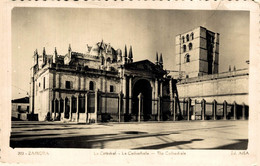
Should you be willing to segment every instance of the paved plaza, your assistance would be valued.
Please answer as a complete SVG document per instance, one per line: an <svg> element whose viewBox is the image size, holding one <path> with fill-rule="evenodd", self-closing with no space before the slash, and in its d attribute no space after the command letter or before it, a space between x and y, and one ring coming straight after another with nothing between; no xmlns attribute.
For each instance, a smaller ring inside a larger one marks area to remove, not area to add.
<svg viewBox="0 0 260 166"><path fill-rule="evenodd" d="M10 147L35 147L58 148L80 148L103 149L237 149L242 150L247 149L248 139L248 121L196 121L158 122L124 123L111 123L89 124L62 123L60 122L12 122L12 130L10 142Z"/></svg>

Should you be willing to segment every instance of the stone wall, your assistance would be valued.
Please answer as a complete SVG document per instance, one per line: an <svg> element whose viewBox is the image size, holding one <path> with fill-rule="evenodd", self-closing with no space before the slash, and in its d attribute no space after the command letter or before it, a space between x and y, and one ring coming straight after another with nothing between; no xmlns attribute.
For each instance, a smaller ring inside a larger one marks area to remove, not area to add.
<svg viewBox="0 0 260 166"><path fill-rule="evenodd" d="M208 75L195 78L185 79L180 82L177 84L177 88L180 100L181 99L186 98L190 98L193 100L195 99L199 101L203 99L207 100L208 101L213 101L214 99L218 102L223 102L225 99L228 103L232 103L235 101L239 104L243 103L248 104L248 91L249 93L248 80L249 76L248 74L248 70L237 70L239 71L210 75Z"/></svg>

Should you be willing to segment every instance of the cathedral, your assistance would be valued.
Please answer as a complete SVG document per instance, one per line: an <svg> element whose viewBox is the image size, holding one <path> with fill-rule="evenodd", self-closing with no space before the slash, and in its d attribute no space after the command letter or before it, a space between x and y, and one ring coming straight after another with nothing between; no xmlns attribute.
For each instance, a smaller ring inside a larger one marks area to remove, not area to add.
<svg viewBox="0 0 260 166"><path fill-rule="evenodd" d="M218 73L219 59L219 34L208 30L203 27L199 27L187 32L176 36L175 42L176 52L176 71L171 75L169 70L164 69L162 54L155 53L155 63L147 60L133 62L133 48L125 46L124 50L114 48L110 43L105 43L103 40L93 45L86 45L86 51L83 53L74 52L70 44L68 47L68 52L64 55L59 55L55 47L53 54L47 54L44 47L41 55L37 50L34 53L34 63L31 69L30 108L30 114L37 114L40 121L47 120L92 123L112 121L118 122L141 121L153 121L182 119L184 116L188 120L194 115L193 120L198 116L204 119L207 115L215 119L217 116L226 118L227 113L231 112L234 117L238 117L236 109L238 104L247 104L248 96L248 70L238 70L226 73ZM214 102L208 109L205 99L209 102ZM245 117L245 107L243 107L243 117ZM221 103L221 107L217 106Z"/></svg>
<svg viewBox="0 0 260 166"><path fill-rule="evenodd" d="M94 122L103 121L107 118L119 121L144 120L155 120L158 112L158 97L169 97L169 88L170 78L165 77L167 73L163 68L163 61L162 54L158 58L158 53L156 56L157 61L153 63L147 60L133 62L133 51L131 45L128 53L126 45L124 51L114 48L108 43L101 41L92 46L87 45L85 53L74 52L69 44L67 55L59 55L55 47L53 55L47 54L44 48L41 56L36 49L34 56L34 65L31 70L32 74L31 87L31 112L38 115L39 120L46 120L46 118L57 120L81 122ZM138 112L138 96L141 95L142 101L142 113Z"/></svg>

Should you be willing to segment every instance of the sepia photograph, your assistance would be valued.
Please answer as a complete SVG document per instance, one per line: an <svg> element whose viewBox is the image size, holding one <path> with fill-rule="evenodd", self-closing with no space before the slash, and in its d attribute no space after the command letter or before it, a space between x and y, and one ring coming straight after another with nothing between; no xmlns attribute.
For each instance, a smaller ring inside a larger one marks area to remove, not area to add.
<svg viewBox="0 0 260 166"><path fill-rule="evenodd" d="M12 129L10 141L10 147L85 148L106 149L224 149L247 149L248 137L248 123L249 107L248 103L249 53L249 12L243 11L195 11L179 10L89 9L35 8L13 8L12 13Z"/></svg>
<svg viewBox="0 0 260 166"><path fill-rule="evenodd" d="M192 9L177 7L156 7L138 6L95 7L98 3L94 1L92 6L74 7L68 3L65 7L24 5L10 7L10 71L10 97L6 112L9 112L3 123L10 124L6 131L4 145L0 150L3 156L16 156L13 160L27 163L48 160L56 157L57 162L66 159L73 162L73 158L67 157L68 152L82 158L84 155L90 159L85 163L111 159L130 160L131 157L148 158L142 161L159 159L166 158L162 161L169 164L174 157L184 161L184 157L200 156L200 152L206 156L212 155L223 160L216 161L210 160L204 162L222 165L225 157L217 154L225 153L227 158L231 158L229 163L237 164L240 160L253 164L256 151L252 148L256 139L251 137L255 131L257 116L253 102L258 91L252 83L256 77L255 73L257 67L253 52L256 41L252 36L252 12L248 10L227 10L224 2L216 2L215 8L207 10L197 7ZM200 160L196 157L191 160Z"/></svg>

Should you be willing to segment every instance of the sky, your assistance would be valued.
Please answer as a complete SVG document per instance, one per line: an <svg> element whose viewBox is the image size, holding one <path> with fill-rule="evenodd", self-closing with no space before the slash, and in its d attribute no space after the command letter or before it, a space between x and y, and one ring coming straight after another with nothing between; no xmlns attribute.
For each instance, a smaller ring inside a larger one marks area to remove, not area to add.
<svg viewBox="0 0 260 166"><path fill-rule="evenodd" d="M133 59L136 61L147 59L154 63L156 52L162 53L164 62L164 68L170 70L175 69L175 36L179 34L193 29L199 26L202 26L212 31L220 34L219 63L219 72L223 72L228 71L229 65L236 66L236 69L249 68L245 61L249 59L249 12L245 11L188 10L167 10L145 9L112 9L68 8L31 8L17 7L12 10L12 35L12 99L25 97L30 87L30 71L33 61L33 54L36 48L41 55L44 46L47 54L53 54L55 46L59 55L63 55L67 53L69 44L71 44L72 51L80 52L84 53L86 49L86 44L92 45L102 40L107 43L110 43L115 49L119 48L123 50L125 45L129 48L131 44L133 50Z"/></svg>

